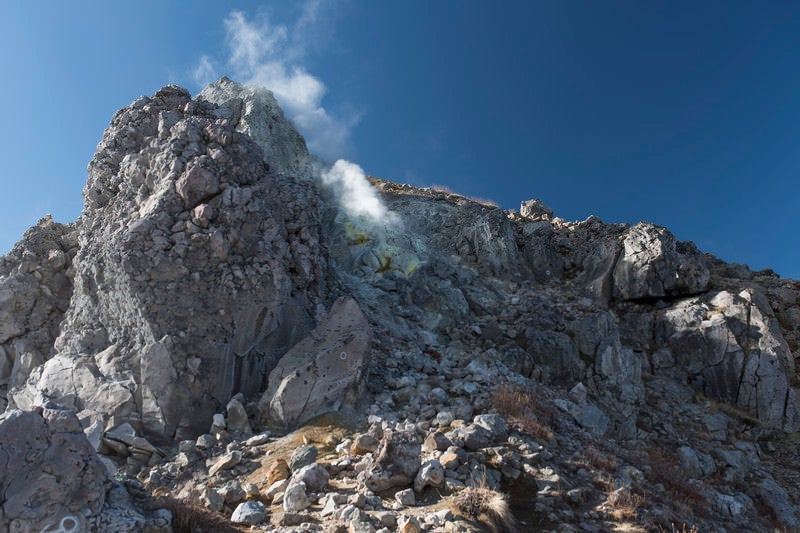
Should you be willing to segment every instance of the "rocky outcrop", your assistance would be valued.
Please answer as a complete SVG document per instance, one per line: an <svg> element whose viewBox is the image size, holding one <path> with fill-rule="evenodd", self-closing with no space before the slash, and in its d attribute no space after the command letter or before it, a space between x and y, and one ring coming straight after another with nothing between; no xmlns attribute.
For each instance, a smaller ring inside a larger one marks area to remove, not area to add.
<svg viewBox="0 0 800 533"><path fill-rule="evenodd" d="M765 529L764 509L786 528L796 525L798 498L791 490L800 462L787 434L800 430L797 359L800 355L800 284L719 261L654 224L608 224L593 215L578 223L559 219L539 200L525 201L517 213L435 188L420 188L369 178L385 209L383 219L350 213L330 184L317 185L317 164L269 92L221 79L194 98L172 85L117 112L90 165L83 217L69 226L43 219L0 263L0 390L8 386L11 410L0 424L25 419L43 439L53 405L73 409L106 467L143 480L148 491L167 491L245 523L264 523L268 512L276 529L313 521L317 513L333 527L367 531L396 527L458 530L453 514L424 512L424 505L478 483L491 489L510 488L541 521L603 529L634 490L653 498L649 510L630 519L666 527L686 516L710 516L701 530ZM135 482L94 493L91 475L83 515L94 528L123 531ZM321 436L312 429L343 406L357 436L339 444L344 430ZM42 517L66 530L74 524L42 509ZM267 430L282 432L295 428L305 431L275 440ZM80 461L96 464L81 440ZM18 487L4 496L13 503Z"/></svg>
<svg viewBox="0 0 800 533"><path fill-rule="evenodd" d="M322 250L317 192L313 183L269 170L262 151L248 136L239 134L220 107L202 100L193 100L185 90L169 86L149 98L143 97L115 115L89 167L89 177L84 193L86 208L78 236L79 249L74 260L74 293L53 348L57 355L40 367L22 388L11 394L15 405L27 410L52 398L77 410L89 410L98 418L120 417L143 426L149 432L170 437L201 433L209 416L238 392L250 395L264 390L268 374L281 355L310 331L327 295L327 266ZM257 109L265 95L242 99L244 108ZM283 147L302 155L304 147L298 135L295 145ZM278 167L282 172L294 169L286 166L281 154Z"/></svg>
<svg viewBox="0 0 800 533"><path fill-rule="evenodd" d="M11 410L0 416L0 530L23 532L59 531L63 532L104 531L165 533L170 530L170 512L163 510L150 514L137 507L124 488L110 479L106 468L87 439L75 414L67 410L49 407L36 411Z"/></svg>
<svg viewBox="0 0 800 533"><path fill-rule="evenodd" d="M795 374L795 361L764 294L746 289L735 295L727 291L712 293L703 298L687 300L664 311L659 322L656 342L662 347L654 364L655 372L660 374L678 370L690 384L716 400L741 407L763 422L791 431L800 430L800 403L793 382Z"/></svg>
<svg viewBox="0 0 800 533"><path fill-rule="evenodd" d="M108 475L106 469L88 442L75 415L68 411L49 408L39 412L10 411L0 417L0 491L3 512L0 518L0 529L7 531L43 531L59 525L70 531L79 531L85 528L86 517L99 514L104 504Z"/></svg>
<svg viewBox="0 0 800 533"><path fill-rule="evenodd" d="M197 97L220 106L213 111L214 115L229 122L238 132L248 136L262 148L265 161L273 173L289 175L302 179L310 179L314 174L314 163L306 148L305 140L285 117L271 91L265 88L256 86L245 86L224 77L208 86Z"/></svg>
<svg viewBox="0 0 800 533"><path fill-rule="evenodd" d="M48 215L26 232L23 238L8 255L0 257L0 389L11 388L23 384L29 373L53 355L53 346L72 293L73 259L77 249L77 224L58 224Z"/></svg>
<svg viewBox="0 0 800 533"><path fill-rule="evenodd" d="M690 243L677 243L673 235L664 228L650 224L640 223L629 229L623 241L623 252L614 270L614 296L626 300L646 299L681 296L698 293L707 289L710 275L704 256Z"/></svg>

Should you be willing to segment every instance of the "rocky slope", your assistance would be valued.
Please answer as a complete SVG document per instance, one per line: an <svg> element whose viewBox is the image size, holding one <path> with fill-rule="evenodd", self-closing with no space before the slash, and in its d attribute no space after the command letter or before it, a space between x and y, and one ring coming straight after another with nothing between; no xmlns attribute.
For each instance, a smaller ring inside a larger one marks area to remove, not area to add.
<svg viewBox="0 0 800 533"><path fill-rule="evenodd" d="M89 167L84 214L69 226L44 218L0 262L0 375L6 412L1 418L0 528L18 531L147 531L222 530L237 521L259 530L336 531L468 531L483 527L512 528L502 509L505 493L520 531L694 530L732 531L800 528L796 442L800 424L796 361L800 353L800 283L721 262L653 224L607 224L595 217L568 223L538 200L524 201L519 212L507 211L448 192L370 179L388 214L380 221L346 211L341 198L269 92L221 79L195 98L171 85L115 114ZM60 453L63 438L73 442L69 458ZM69 474L77 466L91 477Z"/></svg>

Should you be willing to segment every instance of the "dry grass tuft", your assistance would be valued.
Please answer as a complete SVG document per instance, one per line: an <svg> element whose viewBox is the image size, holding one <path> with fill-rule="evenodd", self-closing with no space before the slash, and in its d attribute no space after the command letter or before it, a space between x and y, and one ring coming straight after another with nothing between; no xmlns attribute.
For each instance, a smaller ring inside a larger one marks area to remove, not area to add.
<svg viewBox="0 0 800 533"><path fill-rule="evenodd" d="M241 530L236 528L227 520L221 516L198 505L178 500L174 498L166 497L162 497L157 501L172 513L172 528L175 533L240 533Z"/></svg>
<svg viewBox="0 0 800 533"><path fill-rule="evenodd" d="M589 464L601 470L608 472L614 472L618 466L616 458L603 452L594 446L589 445L584 449L584 454Z"/></svg>
<svg viewBox="0 0 800 533"><path fill-rule="evenodd" d="M516 522L510 509L506 496L485 486L485 485L474 487L469 487L450 498L450 502L453 512L474 521L482 523L489 527L493 533L513 533L517 531Z"/></svg>
<svg viewBox="0 0 800 533"><path fill-rule="evenodd" d="M645 502L644 498L633 492L627 487L621 487L609 493L605 504L608 513L611 518L618 521L633 520L637 518L639 509Z"/></svg>
<svg viewBox="0 0 800 533"><path fill-rule="evenodd" d="M553 416L553 411L544 402L541 397L530 388L517 385L504 384L497 387L493 394L492 403L497 412L507 418L509 422L522 432L550 442L556 440L551 427Z"/></svg>
<svg viewBox="0 0 800 533"><path fill-rule="evenodd" d="M707 503L706 491L700 486L687 482L686 476L678 464L677 457L656 448L647 450L650 468L650 476L656 481L662 484L673 495L689 504L696 511Z"/></svg>

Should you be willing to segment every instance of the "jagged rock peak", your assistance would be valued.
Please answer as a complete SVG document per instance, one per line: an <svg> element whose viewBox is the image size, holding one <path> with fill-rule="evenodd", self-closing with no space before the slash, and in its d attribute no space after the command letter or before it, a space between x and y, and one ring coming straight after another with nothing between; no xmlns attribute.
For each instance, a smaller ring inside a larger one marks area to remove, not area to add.
<svg viewBox="0 0 800 533"><path fill-rule="evenodd" d="M238 391L248 395L264 390L268 372L282 354L306 334L328 303L328 268L323 253L318 193L313 181L297 178L282 155L266 154L249 136L235 131L230 99L220 106L200 98L194 100L185 89L167 85L152 96L139 98L114 116L89 167L89 176L84 190L85 208L78 234L79 248L71 262L74 273L73 293L52 351L30 367L27 383L9 394L13 404L28 410L51 399L106 423L112 416L164 437L191 436L206 428L208 418ZM267 92L243 90L242 117L252 117L255 109L271 106L273 131L285 137L274 143L305 157L305 146ZM264 126L262 142L270 143L268 127ZM218 84L233 90L232 81Z"/></svg>
<svg viewBox="0 0 800 533"><path fill-rule="evenodd" d="M215 114L230 121L237 131L248 135L264 150L264 157L274 172L290 175L305 179L312 177L314 166L308 152L304 138L285 117L272 92L264 87L245 85L235 82L223 76L220 80L210 84L199 93L198 98L220 105Z"/></svg>

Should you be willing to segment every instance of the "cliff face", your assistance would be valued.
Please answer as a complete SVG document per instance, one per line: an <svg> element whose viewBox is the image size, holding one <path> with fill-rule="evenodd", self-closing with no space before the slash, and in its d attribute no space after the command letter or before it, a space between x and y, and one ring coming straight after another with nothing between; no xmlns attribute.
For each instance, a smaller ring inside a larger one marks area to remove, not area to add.
<svg viewBox="0 0 800 533"><path fill-rule="evenodd" d="M578 223L559 219L540 201L523 202L521 212L503 210L450 193L370 179L391 217L380 223L339 209L336 191L319 179L320 167L267 90L247 88L224 78L193 98L184 90L170 85L116 113L89 167L84 214L67 226L43 219L0 262L0 384L7 391L8 407L28 411L55 404L74 410L85 427L109 431L127 424L136 432L164 442L194 438L206 431L215 412L241 413L237 429L293 428L320 413L341 408L362 416L392 407L407 416L430 419L433 404L465 417L492 408L493 390L504 382L548 389L560 413L593 438L678 443L690 438L673 428L683 415L706 421L705 401L727 405L763 428L762 434L784 435L800 430L796 359L800 354L800 284L770 274L723 263L676 239L667 229L651 224L607 224L594 217ZM437 402L407 390L409 379L444 391Z"/></svg>

